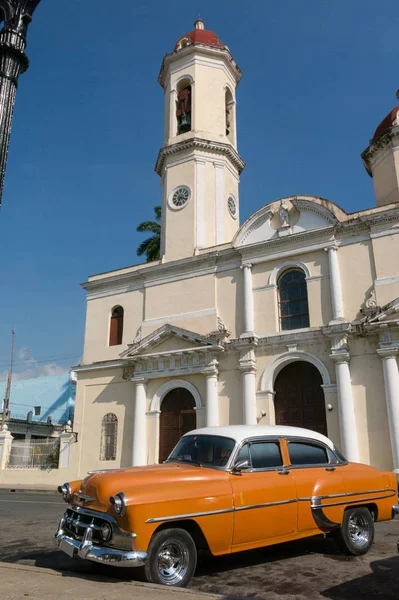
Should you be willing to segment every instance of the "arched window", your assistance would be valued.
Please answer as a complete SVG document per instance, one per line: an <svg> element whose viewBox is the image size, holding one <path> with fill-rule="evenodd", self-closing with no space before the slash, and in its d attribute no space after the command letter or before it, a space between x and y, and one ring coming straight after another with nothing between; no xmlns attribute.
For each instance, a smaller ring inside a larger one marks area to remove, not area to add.
<svg viewBox="0 0 399 600"><path fill-rule="evenodd" d="M110 323L109 346L122 345L123 332L124 310L121 306L116 306L112 311Z"/></svg>
<svg viewBox="0 0 399 600"><path fill-rule="evenodd" d="M191 84L189 79L184 79L178 82L177 89L176 114L177 122L177 134L181 134L191 130L192 94Z"/></svg>
<svg viewBox="0 0 399 600"><path fill-rule="evenodd" d="M226 129L225 133L231 143L235 144L235 119L234 100L231 92L229 88L226 88L225 97L225 107Z"/></svg>
<svg viewBox="0 0 399 600"><path fill-rule="evenodd" d="M115 414L109 413L102 418L101 439L100 460L116 460L117 436L118 420Z"/></svg>
<svg viewBox="0 0 399 600"><path fill-rule="evenodd" d="M291 330L309 327L309 315L306 279L305 273L300 269L289 269L282 274L278 280L279 305L280 321L280 326L281 330Z"/></svg>

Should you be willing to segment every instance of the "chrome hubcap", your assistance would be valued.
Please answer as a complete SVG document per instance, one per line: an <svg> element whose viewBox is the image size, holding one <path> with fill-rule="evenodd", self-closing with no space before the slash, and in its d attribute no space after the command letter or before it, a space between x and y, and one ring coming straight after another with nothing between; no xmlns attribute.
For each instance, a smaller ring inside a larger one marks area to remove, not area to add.
<svg viewBox="0 0 399 600"><path fill-rule="evenodd" d="M349 520L349 532L350 538L353 544L361 547L367 545L369 541L370 537L370 529L368 521L362 515L358 515L354 514Z"/></svg>
<svg viewBox="0 0 399 600"><path fill-rule="evenodd" d="M189 556L187 548L178 540L169 540L160 547L157 558L157 567L160 579L165 585L175 585L182 580L187 572L189 560Z"/></svg>

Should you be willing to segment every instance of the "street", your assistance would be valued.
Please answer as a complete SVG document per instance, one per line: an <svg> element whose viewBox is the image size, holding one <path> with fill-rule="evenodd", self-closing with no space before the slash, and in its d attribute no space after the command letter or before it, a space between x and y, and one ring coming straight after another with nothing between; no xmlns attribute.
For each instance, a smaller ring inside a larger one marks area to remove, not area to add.
<svg viewBox="0 0 399 600"><path fill-rule="evenodd" d="M339 554L332 542L321 537L218 558L207 558L200 561L192 588L199 592L218 593L230 598L241 598L248 597L269 600L314 599L327 598L333 600L373 599L396 600L399 596L399 557L396 550L396 542L399 537L399 524L395 522L376 523L376 538L372 551L364 557L346 557ZM101 567L95 564L71 559L57 549L53 536L59 519L63 513L65 505L57 494L49 493L25 493L0 491L0 561L34 566L62 571L65 576L81 574L86 578L113 577L126 581L137 577L135 570L129 571Z"/></svg>

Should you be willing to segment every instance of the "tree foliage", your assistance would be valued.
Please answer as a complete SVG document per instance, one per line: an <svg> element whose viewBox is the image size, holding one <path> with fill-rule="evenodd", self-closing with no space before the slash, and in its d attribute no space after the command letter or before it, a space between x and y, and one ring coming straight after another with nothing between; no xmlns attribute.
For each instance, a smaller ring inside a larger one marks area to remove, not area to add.
<svg viewBox="0 0 399 600"><path fill-rule="evenodd" d="M146 255L146 263L160 259L160 246L161 224L161 206L154 206L155 217L156 221L144 221L139 224L136 229L139 232L144 232L153 234L140 244L137 250L137 255L139 256Z"/></svg>

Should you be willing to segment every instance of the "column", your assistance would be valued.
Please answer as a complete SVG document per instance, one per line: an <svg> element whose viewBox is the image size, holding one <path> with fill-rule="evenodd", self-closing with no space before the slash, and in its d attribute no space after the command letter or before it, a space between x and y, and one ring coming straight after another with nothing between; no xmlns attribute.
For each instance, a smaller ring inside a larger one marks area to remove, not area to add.
<svg viewBox="0 0 399 600"><path fill-rule="evenodd" d="M243 336L254 336L255 327L254 324L254 303L253 296L252 273L252 265L248 263L242 265L243 275L244 297L244 332Z"/></svg>
<svg viewBox="0 0 399 600"><path fill-rule="evenodd" d="M349 461L359 462L359 453L357 431L355 412L349 365L350 356L348 352L338 352L329 356L335 363L338 400L338 412L340 428L340 433L343 453Z"/></svg>
<svg viewBox="0 0 399 600"><path fill-rule="evenodd" d="M333 316L333 320L344 320L344 314L342 290L339 268L337 253L338 248L335 245L324 249L328 252L329 265L330 285L332 306Z"/></svg>
<svg viewBox="0 0 399 600"><path fill-rule="evenodd" d="M7 425L4 423L0 431L0 470L5 469L8 462L9 457L11 450L11 446L13 437L9 431Z"/></svg>
<svg viewBox="0 0 399 600"><path fill-rule="evenodd" d="M216 217L215 229L216 233L216 245L219 245L225 243L224 227L225 205L224 180L224 163L214 162L215 176L215 195Z"/></svg>
<svg viewBox="0 0 399 600"><path fill-rule="evenodd" d="M250 425L257 425L257 408L256 385L256 362L255 351L252 344L242 349L239 364L239 368L242 373L242 388L243 410L243 424Z"/></svg>
<svg viewBox="0 0 399 600"><path fill-rule="evenodd" d="M177 124L176 109L177 93L176 89L171 89L169 97L169 138L175 137L177 134ZM168 139L165 139L165 143L167 143Z"/></svg>
<svg viewBox="0 0 399 600"><path fill-rule="evenodd" d="M206 410L205 414L206 424L207 427L219 425L219 411L218 388L218 371L216 367L213 367L212 370L205 372L206 384Z"/></svg>
<svg viewBox="0 0 399 600"><path fill-rule="evenodd" d="M59 436L60 445L59 462L59 468L65 468L69 467L70 451L71 444L75 437L71 431L65 430Z"/></svg>
<svg viewBox="0 0 399 600"><path fill-rule="evenodd" d="M142 466L147 464L146 418L146 406L147 402L146 393L146 386L147 380L140 378L131 380L135 383L134 423L133 421L133 442L132 465L135 466Z"/></svg>
<svg viewBox="0 0 399 600"><path fill-rule="evenodd" d="M383 365L384 383L387 408L392 452L394 469L395 473L399 473L399 376L397 360L398 348L384 348L377 351L382 360Z"/></svg>

